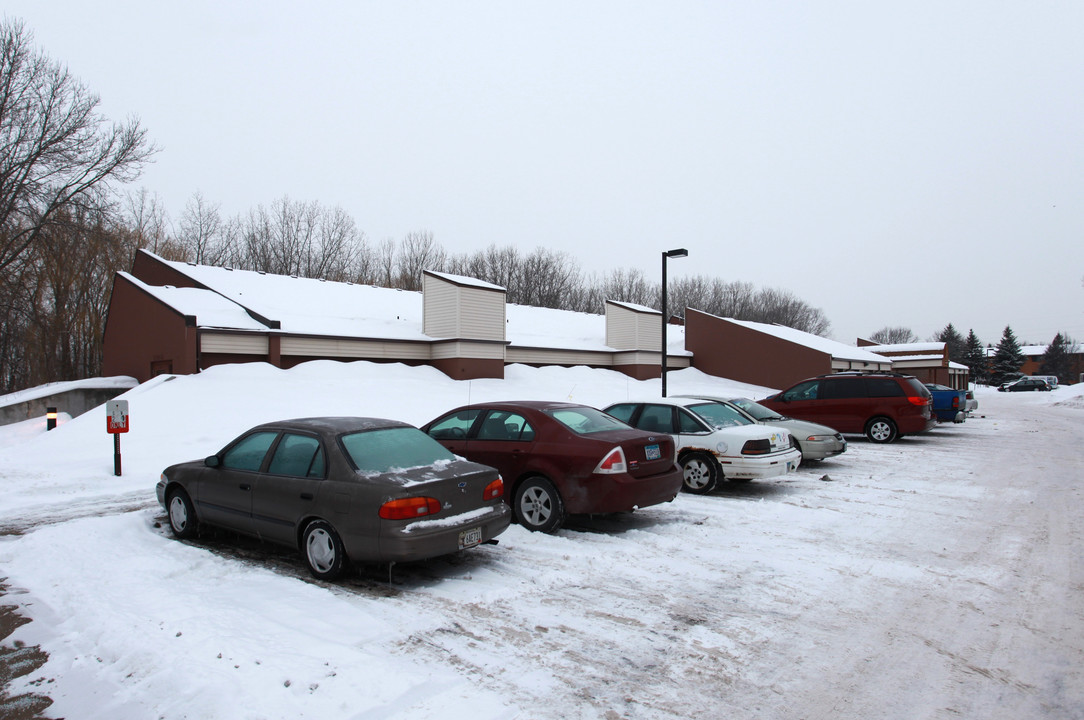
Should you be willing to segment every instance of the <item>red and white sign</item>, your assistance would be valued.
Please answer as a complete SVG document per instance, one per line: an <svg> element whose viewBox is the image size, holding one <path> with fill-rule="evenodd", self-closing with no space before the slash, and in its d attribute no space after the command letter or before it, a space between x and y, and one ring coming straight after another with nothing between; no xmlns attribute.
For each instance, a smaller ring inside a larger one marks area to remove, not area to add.
<svg viewBox="0 0 1084 720"><path fill-rule="evenodd" d="M129 409L127 400L113 400L107 402L106 406L107 414L107 432L111 434L126 433L129 431Z"/></svg>

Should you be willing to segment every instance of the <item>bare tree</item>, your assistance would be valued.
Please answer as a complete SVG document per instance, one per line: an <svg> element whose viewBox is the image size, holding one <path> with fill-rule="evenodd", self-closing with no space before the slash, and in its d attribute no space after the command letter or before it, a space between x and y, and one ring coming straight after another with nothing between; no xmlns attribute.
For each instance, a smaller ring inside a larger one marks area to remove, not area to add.
<svg viewBox="0 0 1084 720"><path fill-rule="evenodd" d="M178 241L188 254L190 260L198 264L218 265L223 263L224 259L228 254L228 250L224 245L222 233L223 224L219 211L219 205L207 202L200 191L196 191L186 204L179 226Z"/></svg>
<svg viewBox="0 0 1084 720"><path fill-rule="evenodd" d="M895 326L897 327L886 326L876 331L868 337L869 340L880 344L903 344L917 342L918 338L910 328Z"/></svg>
<svg viewBox="0 0 1084 720"><path fill-rule="evenodd" d="M398 269L398 279L397 286L406 290L416 291L422 289L422 275L425 270L443 271L447 254L434 240L432 231L418 231L408 233L399 247L396 262Z"/></svg>
<svg viewBox="0 0 1084 720"><path fill-rule="evenodd" d="M100 99L69 74L68 70L32 47L32 36L20 21L0 20L0 211L0 272L15 263L37 240L62 209L71 211L101 207L113 183L134 180L155 150L137 120L110 124L97 111Z"/></svg>

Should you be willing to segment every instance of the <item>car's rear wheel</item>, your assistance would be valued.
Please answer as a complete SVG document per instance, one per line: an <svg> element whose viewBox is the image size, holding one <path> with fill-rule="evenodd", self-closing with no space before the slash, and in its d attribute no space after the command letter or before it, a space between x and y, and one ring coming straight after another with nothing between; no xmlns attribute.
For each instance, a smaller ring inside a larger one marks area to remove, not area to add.
<svg viewBox="0 0 1084 720"><path fill-rule="evenodd" d="M877 417L870 420L866 425L865 434L870 441L876 443L889 443L897 439L898 435L897 427L893 421L888 418L882 417Z"/></svg>
<svg viewBox="0 0 1084 720"><path fill-rule="evenodd" d="M706 494L714 490L719 480L720 470L718 465L714 459L705 453L693 452L682 457L680 461L683 471L683 490L695 494Z"/></svg>
<svg viewBox="0 0 1084 720"><path fill-rule="evenodd" d="M177 488L170 491L166 504L170 528L174 536L181 540L193 537L197 533L198 523L192 502L185 489Z"/></svg>
<svg viewBox="0 0 1084 720"><path fill-rule="evenodd" d="M549 533L554 532L560 528L565 518L564 505L559 493L549 480L539 475L525 479L517 488L514 499L513 510L516 521L528 530Z"/></svg>
<svg viewBox="0 0 1084 720"><path fill-rule="evenodd" d="M339 578L344 572L346 565L346 553L340 537L330 524L322 520L314 520L306 526L302 541L302 554L311 574L318 579L329 581Z"/></svg>

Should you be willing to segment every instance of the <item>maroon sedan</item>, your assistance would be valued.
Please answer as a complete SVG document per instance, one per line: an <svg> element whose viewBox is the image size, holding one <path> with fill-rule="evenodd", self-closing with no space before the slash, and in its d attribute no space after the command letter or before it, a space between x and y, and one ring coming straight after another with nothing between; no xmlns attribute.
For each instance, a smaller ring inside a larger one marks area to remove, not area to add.
<svg viewBox="0 0 1084 720"><path fill-rule="evenodd" d="M637 430L596 409L581 405L558 402L525 401L488 403L457 408L421 428L451 451L474 462L498 468L509 489L504 498L511 503L514 518L527 529L548 532L558 530L567 515L623 512L674 500L683 484L682 470L675 463L675 445L670 435Z"/></svg>

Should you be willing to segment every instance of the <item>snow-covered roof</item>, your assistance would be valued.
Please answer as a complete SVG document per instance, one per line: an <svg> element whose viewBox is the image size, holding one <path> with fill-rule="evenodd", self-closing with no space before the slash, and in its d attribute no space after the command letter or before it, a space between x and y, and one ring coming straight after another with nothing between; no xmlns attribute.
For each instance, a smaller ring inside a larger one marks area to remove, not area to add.
<svg viewBox="0 0 1084 720"><path fill-rule="evenodd" d="M194 316L198 326L251 330L267 330L266 326L248 315L240 305L210 290L169 286L154 286L146 284L128 273L120 272L119 274L148 294L185 315Z"/></svg>
<svg viewBox="0 0 1084 720"><path fill-rule="evenodd" d="M889 344L866 346L866 349L878 353L885 353L908 352L920 353L943 352L946 344L943 342L926 342L922 343L911 343Z"/></svg>
<svg viewBox="0 0 1084 720"><path fill-rule="evenodd" d="M605 301L609 304L628 309L640 313L661 315L661 311L645 306L633 303L611 300Z"/></svg>
<svg viewBox="0 0 1084 720"><path fill-rule="evenodd" d="M428 274L448 281L458 285L473 287L490 290L501 291L506 291L504 287L470 277L435 271L424 271Z"/></svg>
<svg viewBox="0 0 1084 720"><path fill-rule="evenodd" d="M826 338L780 325L737 320L730 318L724 318L730 322L797 344L831 355L834 359L872 363L891 363L892 359L875 353L863 348L848 345Z"/></svg>

